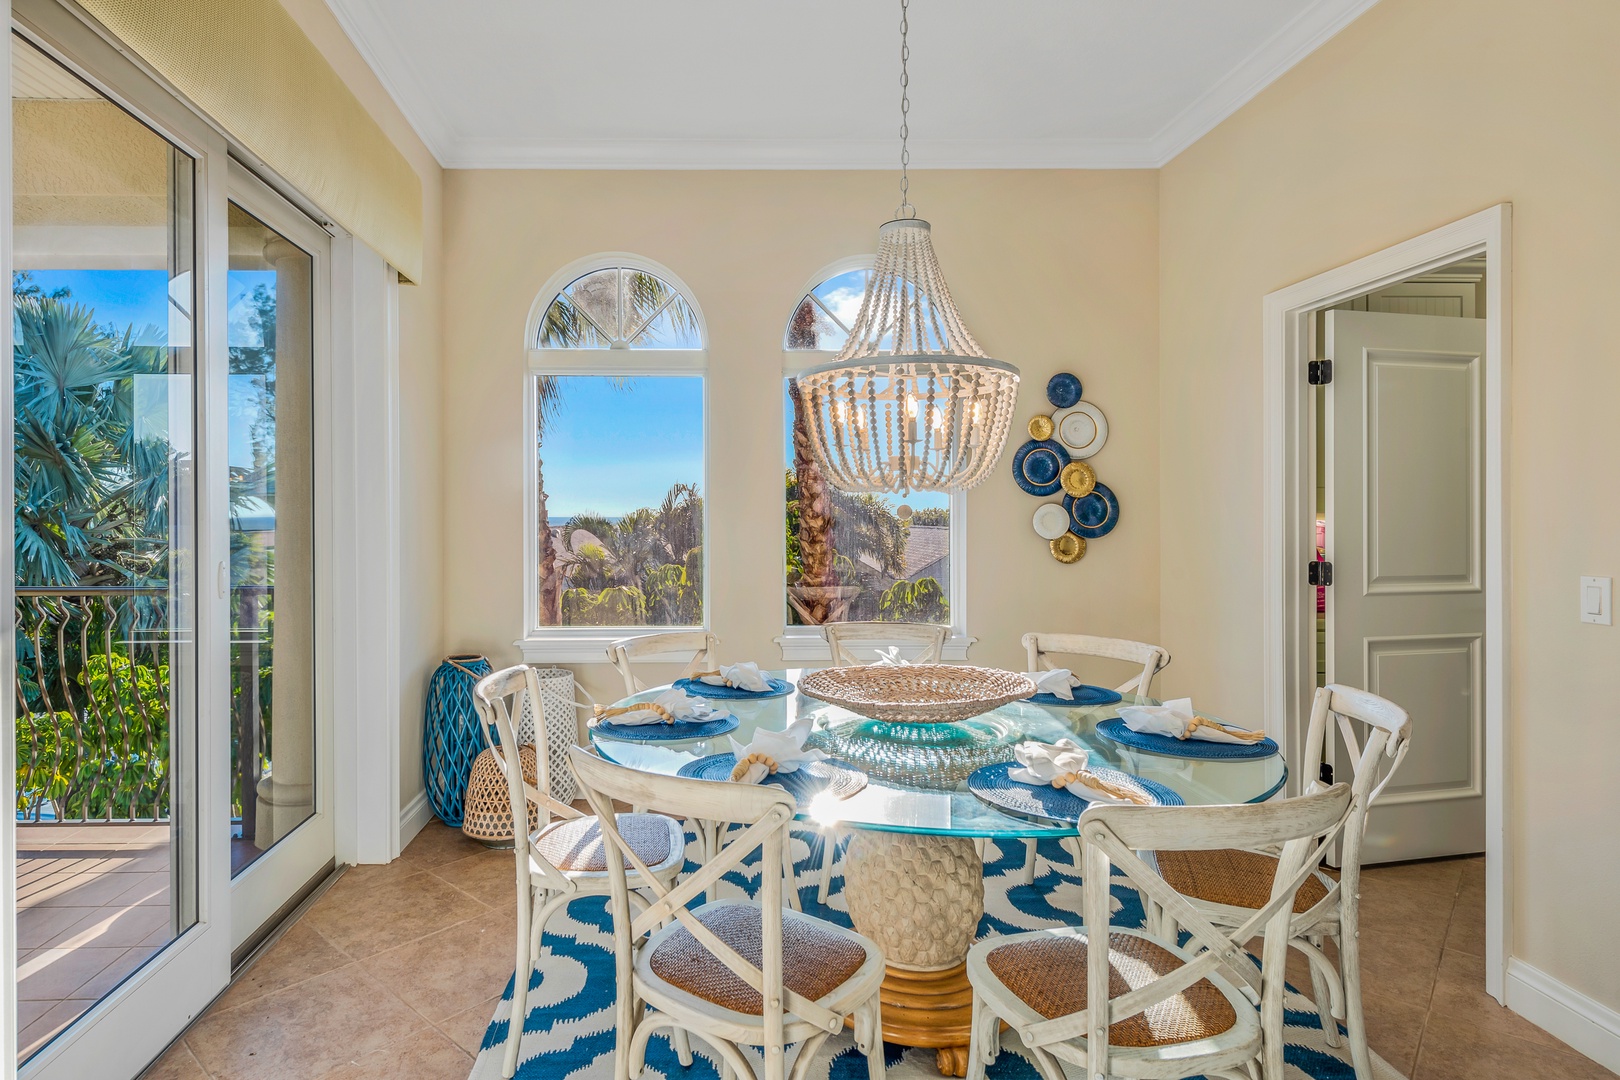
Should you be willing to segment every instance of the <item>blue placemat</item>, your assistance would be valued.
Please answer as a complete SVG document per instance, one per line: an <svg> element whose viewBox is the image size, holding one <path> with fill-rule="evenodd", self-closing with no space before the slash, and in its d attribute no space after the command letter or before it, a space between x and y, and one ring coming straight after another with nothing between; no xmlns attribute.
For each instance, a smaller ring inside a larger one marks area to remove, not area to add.
<svg viewBox="0 0 1620 1080"><path fill-rule="evenodd" d="M1098 734L1122 745L1163 755L1202 760L1252 760L1266 758L1279 752L1278 744L1269 738L1246 744L1224 743L1192 739L1182 740L1167 736L1133 731L1119 718L1112 718L1098 724L1096 729Z"/></svg>
<svg viewBox="0 0 1620 1080"><path fill-rule="evenodd" d="M980 799L996 808L1016 815L1072 823L1092 804L1063 788L1025 784L1008 778L1009 770L1018 766L1016 762L1003 762L980 768L968 776L967 783L970 791ZM1179 794L1159 783L1105 767L1093 767L1091 771L1112 783L1131 788L1150 797L1159 805L1183 805L1184 801Z"/></svg>
<svg viewBox="0 0 1620 1080"><path fill-rule="evenodd" d="M740 722L737 717L730 715L724 717L700 722L692 721L677 721L670 723L656 723L641 725L621 725L610 722L593 723L591 730L604 736L625 741L648 742L670 741L711 738L736 730Z"/></svg>
<svg viewBox="0 0 1620 1080"><path fill-rule="evenodd" d="M681 689L694 696L704 697L717 700L760 700L786 696L794 692L794 685L786 680L771 678L767 678L770 689L766 691L750 691L745 689L723 685L712 685L696 679L684 678L672 683L675 688Z"/></svg>
<svg viewBox="0 0 1620 1080"><path fill-rule="evenodd" d="M776 785L791 793L802 810L817 796L829 791L838 799L848 798L864 788L869 780L865 774L828 762L808 762L791 773L780 773L767 777L764 783ZM729 781L737 760L734 754L727 752L702 757L681 767L676 774L682 777L714 781Z"/></svg>
<svg viewBox="0 0 1620 1080"><path fill-rule="evenodd" d="M1122 696L1119 692L1101 687L1086 684L1072 688L1073 700L1065 700L1054 694L1038 693L1023 700L1036 705L1065 707L1093 707L1114 704L1122 701Z"/></svg>

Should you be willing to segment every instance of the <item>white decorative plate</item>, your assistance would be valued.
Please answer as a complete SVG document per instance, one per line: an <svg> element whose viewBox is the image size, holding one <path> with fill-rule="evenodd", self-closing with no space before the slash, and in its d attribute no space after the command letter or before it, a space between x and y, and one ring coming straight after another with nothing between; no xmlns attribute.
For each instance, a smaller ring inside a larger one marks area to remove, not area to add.
<svg viewBox="0 0 1620 1080"><path fill-rule="evenodd" d="M1068 531L1069 525L1068 513L1061 503L1044 503L1036 509L1033 518L1033 530L1042 538L1050 541L1056 539Z"/></svg>
<svg viewBox="0 0 1620 1080"><path fill-rule="evenodd" d="M1069 450L1071 458L1078 459L1089 458L1102 449L1108 438L1108 423L1101 410L1089 402L1083 400L1074 407L1057 413L1054 418L1056 431L1055 438Z"/></svg>

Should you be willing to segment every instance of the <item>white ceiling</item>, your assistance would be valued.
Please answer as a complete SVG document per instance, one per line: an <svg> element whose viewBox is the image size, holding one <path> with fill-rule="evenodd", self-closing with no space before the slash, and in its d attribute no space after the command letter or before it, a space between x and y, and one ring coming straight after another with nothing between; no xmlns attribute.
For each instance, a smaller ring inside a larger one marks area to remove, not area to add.
<svg viewBox="0 0 1620 1080"><path fill-rule="evenodd" d="M442 164L448 167L728 168L893 168L898 156L898 2L823 0L818 3L735 0L327 0L338 19ZM915 167L1155 167L1171 159L1377 0L917 0L910 9L912 161Z"/></svg>

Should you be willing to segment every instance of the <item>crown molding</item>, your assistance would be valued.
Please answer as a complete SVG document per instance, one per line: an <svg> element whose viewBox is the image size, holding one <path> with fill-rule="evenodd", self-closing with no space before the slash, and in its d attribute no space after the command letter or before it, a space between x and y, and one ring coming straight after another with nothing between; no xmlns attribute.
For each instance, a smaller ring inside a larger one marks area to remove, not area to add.
<svg viewBox="0 0 1620 1080"><path fill-rule="evenodd" d="M407 121L441 167L448 167L446 150L455 140L456 136L448 120L438 108L416 66L388 28L388 22L373 0L325 0L345 34L401 111Z"/></svg>
<svg viewBox="0 0 1620 1080"><path fill-rule="evenodd" d="M1379 1L1375 0L1318 0L1284 26L1157 133L1151 140L1158 168L1182 153Z"/></svg>
<svg viewBox="0 0 1620 1080"><path fill-rule="evenodd" d="M577 140L536 143L526 140L460 138L452 141L440 159L445 168L476 169L727 170L891 170L897 167L897 149L893 140L794 140L760 139ZM1154 168L1158 165L1150 139L1114 140L967 140L914 145L911 169L1121 169Z"/></svg>
<svg viewBox="0 0 1620 1080"><path fill-rule="evenodd" d="M546 141L458 135L437 105L415 62L399 45L377 0L326 0L342 28L441 166L459 169L740 170L892 170L897 158L892 140L663 139ZM1274 34L1155 134L1139 138L958 140L919 144L922 160L912 165L919 169L1159 169L1187 149L1376 3L1372 0L1317 0Z"/></svg>

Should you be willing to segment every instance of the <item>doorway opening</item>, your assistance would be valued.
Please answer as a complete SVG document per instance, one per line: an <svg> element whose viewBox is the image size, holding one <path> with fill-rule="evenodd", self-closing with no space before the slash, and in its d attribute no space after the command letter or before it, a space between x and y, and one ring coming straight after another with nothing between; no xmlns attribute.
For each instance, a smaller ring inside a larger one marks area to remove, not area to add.
<svg viewBox="0 0 1620 1080"><path fill-rule="evenodd" d="M1508 666L1505 505L1511 208L1504 203L1266 296L1264 304L1265 574L1265 723L1291 756L1296 785L1311 697L1324 677L1382 692L1409 708L1415 722L1414 755L1426 740L1437 758L1409 757L1399 780L1416 786L1372 816L1374 820L1420 816L1477 789L1483 808L1482 837L1462 843L1457 851L1481 844L1485 853L1485 990L1502 1002L1511 929L1505 723ZM1371 324L1404 318L1432 327L1483 329L1482 342L1419 340L1414 346L1361 338ZM1407 608L1441 605L1435 596L1483 611L1476 628L1420 625ZM1436 713L1465 718L1471 743L1460 752L1443 748L1433 734ZM1347 370L1335 361L1323 403L1321 456L1328 473L1317 483L1318 388L1310 376L1325 374L1328 347L1349 359ZM1470 439L1425 445L1434 427L1471 429ZM1333 563L1334 577L1318 614L1318 559ZM1425 680L1467 689L1467 700L1443 700ZM1390 620L1390 628L1369 623L1360 641L1340 640L1364 617ZM1423 833L1429 826L1391 820L1392 833ZM1393 842L1369 862L1409 858ZM1448 410L1444 425L1420 423L1427 410ZM1361 442L1341 442L1336 426L1361 431ZM1431 534L1446 542L1414 547L1411 537ZM1448 447L1445 462L1426 460L1436 446ZM1366 442L1369 429L1388 441Z"/></svg>

